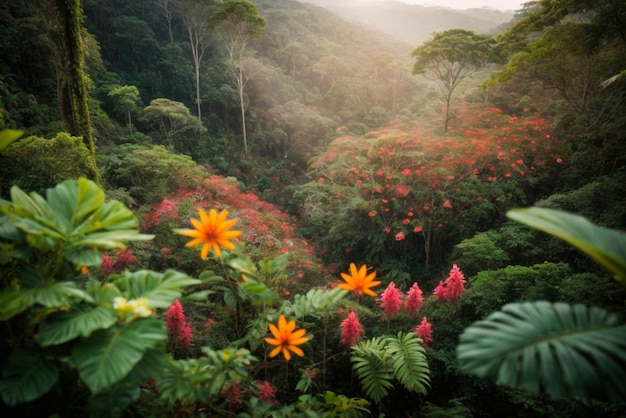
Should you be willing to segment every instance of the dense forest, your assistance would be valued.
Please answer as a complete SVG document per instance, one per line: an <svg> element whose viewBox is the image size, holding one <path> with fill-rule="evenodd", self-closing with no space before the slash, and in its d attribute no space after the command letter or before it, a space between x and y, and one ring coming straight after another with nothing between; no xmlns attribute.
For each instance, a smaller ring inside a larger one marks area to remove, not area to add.
<svg viewBox="0 0 626 418"><path fill-rule="evenodd" d="M362 10L350 17L310 3L291 0L19 0L0 3L0 232L1 410L9 416L468 417L623 417L626 413L626 137L626 4L620 0L530 0L505 23L495 20L489 30L444 25L416 45L379 28L393 28ZM395 13L413 7L390 1ZM400 31L410 27L407 10Z"/></svg>

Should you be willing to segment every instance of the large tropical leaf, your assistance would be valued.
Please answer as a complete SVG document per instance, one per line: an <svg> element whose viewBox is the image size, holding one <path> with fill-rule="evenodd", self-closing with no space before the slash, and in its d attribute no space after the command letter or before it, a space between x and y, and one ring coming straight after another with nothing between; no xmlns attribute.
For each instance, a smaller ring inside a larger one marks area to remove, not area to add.
<svg viewBox="0 0 626 418"><path fill-rule="evenodd" d="M91 180L81 178L77 180L68 180L48 190L46 194L47 200L36 193L27 194L16 186L11 188L12 205L2 205L10 220L11 224L28 234L29 244L44 251L62 249L64 258L72 263L90 266L100 264L102 252L110 248L124 248L128 241L152 239L152 235L139 234L138 229L138 221L134 213L120 202L113 200L105 202L104 192Z"/></svg>
<svg viewBox="0 0 626 418"><path fill-rule="evenodd" d="M58 368L55 363L47 358L41 353L20 350L14 352L9 358L6 366L3 370L2 377L0 381L0 392L5 403L11 406L14 406L20 403L28 402L38 398L48 392L57 381L59 376Z"/></svg>
<svg viewBox="0 0 626 418"><path fill-rule="evenodd" d="M600 308L540 301L509 304L485 319L474 323L462 333L457 350L457 358L461 369L481 377L490 378L500 384L539 393L547 393L558 396L575 396L605 400L626 399L626 326L618 324L617 317Z"/></svg>
<svg viewBox="0 0 626 418"><path fill-rule="evenodd" d="M421 394L426 394L430 382L429 373L429 369L424 350L420 340L413 332L407 333L399 332L396 338L388 338L386 348L387 352L392 356L392 364L396 378L405 386L407 390Z"/></svg>
<svg viewBox="0 0 626 418"><path fill-rule="evenodd" d="M87 337L97 330L109 328L117 322L117 317L115 313L112 309L101 306L97 306L90 309L82 308L76 308L69 311L63 311L53 314L47 318L45 322L41 325L38 336L39 345L43 346L58 345L78 337Z"/></svg>
<svg viewBox="0 0 626 418"><path fill-rule="evenodd" d="M141 360L146 350L163 342L168 337L161 321L155 318L143 318L131 322L128 324L94 332L86 339L77 344L72 351L72 356L81 378L94 394L110 388L126 377Z"/></svg>
<svg viewBox="0 0 626 418"><path fill-rule="evenodd" d="M560 238L589 255L596 261L613 273L616 279L626 286L626 233L616 230L595 225L583 217L559 210L535 207L511 210L506 214L510 218Z"/></svg>
<svg viewBox="0 0 626 418"><path fill-rule="evenodd" d="M131 272L127 271L114 277L116 283L122 291L126 293L127 299L131 299L146 298L148 307L153 308L168 308L174 300L181 297L183 287L200 284L201 282L175 270L168 270L164 273L161 273L148 270L139 270L141 271Z"/></svg>

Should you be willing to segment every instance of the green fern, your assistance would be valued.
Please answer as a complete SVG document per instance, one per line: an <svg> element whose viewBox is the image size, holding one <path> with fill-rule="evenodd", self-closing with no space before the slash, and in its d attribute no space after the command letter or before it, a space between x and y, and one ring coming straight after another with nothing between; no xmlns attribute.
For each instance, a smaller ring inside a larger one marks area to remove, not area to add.
<svg viewBox="0 0 626 418"><path fill-rule="evenodd" d="M353 354L351 360L355 371L367 396L374 400L377 403L388 394L388 390L394 387L391 381L393 378L393 370L390 358L385 350L386 338L379 337L375 337L369 340L364 341L352 347Z"/></svg>
<svg viewBox="0 0 626 418"><path fill-rule="evenodd" d="M358 344L352 348L353 352L351 359L355 371L367 396L377 403L388 394L388 389L393 388L393 379L397 380L409 391L420 394L425 394L430 381L428 365L420 339L412 333L400 333L395 337L376 337Z"/></svg>
<svg viewBox="0 0 626 418"><path fill-rule="evenodd" d="M425 351L419 338L413 333L405 333L399 332L396 338L388 338L388 343L386 347L387 352L391 355L394 374L400 383L404 385L407 390L421 394L426 394L430 381L428 364L425 355Z"/></svg>

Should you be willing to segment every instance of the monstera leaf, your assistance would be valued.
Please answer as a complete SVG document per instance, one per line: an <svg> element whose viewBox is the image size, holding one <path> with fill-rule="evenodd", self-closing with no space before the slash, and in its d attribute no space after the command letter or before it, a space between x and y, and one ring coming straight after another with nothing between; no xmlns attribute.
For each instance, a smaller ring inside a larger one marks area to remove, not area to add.
<svg viewBox="0 0 626 418"><path fill-rule="evenodd" d="M457 350L457 359L461 369L478 376L491 379L500 384L537 393L546 393L557 396L571 396L607 400L626 399L626 325L619 325L617 316L599 308L539 301L509 304L485 319L474 323L462 333Z"/></svg>
<svg viewBox="0 0 626 418"><path fill-rule="evenodd" d="M521 209L515 209L508 212L507 217L515 220L564 240L587 254L614 274L616 280L626 285L626 233L616 230L595 225L585 218L574 214L558 210L535 207Z"/></svg>

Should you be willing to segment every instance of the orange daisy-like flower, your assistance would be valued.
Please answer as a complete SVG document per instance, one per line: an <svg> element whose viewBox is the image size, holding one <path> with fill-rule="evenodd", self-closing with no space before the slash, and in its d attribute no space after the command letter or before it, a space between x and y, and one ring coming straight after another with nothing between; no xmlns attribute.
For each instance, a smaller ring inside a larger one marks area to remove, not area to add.
<svg viewBox="0 0 626 418"><path fill-rule="evenodd" d="M237 221L236 219L226 220L228 214L228 210L222 210L218 215L216 209L211 209L208 216L204 210L199 209L200 220L191 217L191 222L195 229L177 229L176 232L195 239L185 244L185 247L190 247L198 245L203 245L201 252L201 257L204 261L212 248L217 258L221 258L221 248L232 250L236 246L229 240L231 240L241 235L242 231L234 230L229 230Z"/></svg>
<svg viewBox="0 0 626 418"><path fill-rule="evenodd" d="M341 283L337 286L345 290L352 291L359 295L363 295L376 296L377 294L370 289L382 283L379 281L374 281L377 272L373 272L367 275L367 267L364 263L358 270L355 264L351 262L350 267L350 274L342 273L340 274L347 283Z"/></svg>
<svg viewBox="0 0 626 418"><path fill-rule="evenodd" d="M276 357L282 350L282 352L287 362L291 359L291 351L302 358L304 356L304 352L298 346L303 344L309 341L309 338L304 336L307 330L303 329L295 330L296 324L294 320L287 322L284 316L280 314L277 326L273 324L269 324L269 328L274 338L265 338L265 342L276 347L269 353L269 357Z"/></svg>

